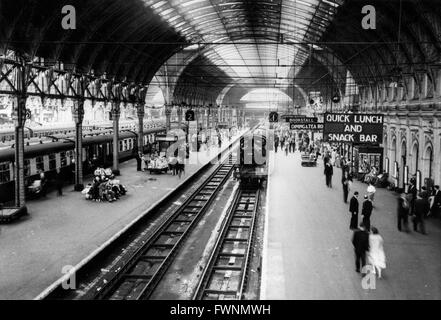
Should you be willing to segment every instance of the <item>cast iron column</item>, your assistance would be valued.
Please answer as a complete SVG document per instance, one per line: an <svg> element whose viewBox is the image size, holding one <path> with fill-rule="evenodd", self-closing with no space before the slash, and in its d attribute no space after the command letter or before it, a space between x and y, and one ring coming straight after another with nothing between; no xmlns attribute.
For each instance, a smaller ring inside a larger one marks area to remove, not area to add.
<svg viewBox="0 0 441 320"><path fill-rule="evenodd" d="M144 152L144 125L145 109L145 105L142 103L138 103L136 107L137 107L138 125L138 152Z"/></svg>
<svg viewBox="0 0 441 320"><path fill-rule="evenodd" d="M120 102L118 101L113 101L112 104L112 109L111 109L113 124L113 171L115 175L120 175L119 164L119 129L120 107Z"/></svg>
<svg viewBox="0 0 441 320"><path fill-rule="evenodd" d="M72 112L73 118L75 122L75 176L74 183L75 181L74 190L77 191L81 191L84 189L83 178L83 159L82 136L82 124L84 117L84 99L80 98L74 101Z"/></svg>
<svg viewBox="0 0 441 320"><path fill-rule="evenodd" d="M167 132L171 130L171 114L172 112L170 107L167 103L165 106L166 128Z"/></svg>
<svg viewBox="0 0 441 320"><path fill-rule="evenodd" d="M26 93L27 89L26 81L27 67L24 61L17 68L16 82L18 91L16 104L14 104L14 113L15 137L15 164L14 168L15 178L15 207L20 208L25 206L25 192L24 159L24 127L26 119L26 103L27 97Z"/></svg>

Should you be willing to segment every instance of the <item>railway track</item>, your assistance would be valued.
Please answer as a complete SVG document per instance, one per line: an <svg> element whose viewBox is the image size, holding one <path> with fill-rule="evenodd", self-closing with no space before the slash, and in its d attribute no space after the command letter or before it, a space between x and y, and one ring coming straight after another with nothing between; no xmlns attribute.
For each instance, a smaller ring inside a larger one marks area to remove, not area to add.
<svg viewBox="0 0 441 320"><path fill-rule="evenodd" d="M195 300L242 300L246 284L248 267L252 250L254 236L255 224L260 193L259 189L247 189L243 190L239 189L236 194L227 216L212 254L202 276L194 297Z"/></svg>
<svg viewBox="0 0 441 320"><path fill-rule="evenodd" d="M234 159L231 152L227 160L222 163L209 177L157 230L127 261L123 266L116 270L111 270L110 275L90 290L83 298L87 300L94 299L125 300L135 300L148 299L168 268L185 239L197 224L217 195L223 185L228 179L234 168Z"/></svg>

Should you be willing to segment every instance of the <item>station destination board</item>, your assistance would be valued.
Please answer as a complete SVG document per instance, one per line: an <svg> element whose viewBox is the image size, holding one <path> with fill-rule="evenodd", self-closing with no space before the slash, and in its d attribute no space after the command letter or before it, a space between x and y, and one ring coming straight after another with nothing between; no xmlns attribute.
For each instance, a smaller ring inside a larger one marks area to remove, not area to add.
<svg viewBox="0 0 441 320"><path fill-rule="evenodd" d="M328 142L362 144L380 144L383 140L383 132L384 116L380 114L348 114L326 113L324 115L324 128L323 132L324 136L324 140Z"/></svg>
<svg viewBox="0 0 441 320"><path fill-rule="evenodd" d="M322 131L324 128L324 124L322 123L306 123L300 124L294 123L290 123L290 129L293 130L307 130L318 131Z"/></svg>
<svg viewBox="0 0 441 320"><path fill-rule="evenodd" d="M298 117L289 119L289 122L292 123L299 124L316 123L318 122L318 118L314 117Z"/></svg>
<svg viewBox="0 0 441 320"><path fill-rule="evenodd" d="M293 119L301 119L308 118L304 115L282 115L281 117L283 120L284 118L286 122L290 122Z"/></svg>

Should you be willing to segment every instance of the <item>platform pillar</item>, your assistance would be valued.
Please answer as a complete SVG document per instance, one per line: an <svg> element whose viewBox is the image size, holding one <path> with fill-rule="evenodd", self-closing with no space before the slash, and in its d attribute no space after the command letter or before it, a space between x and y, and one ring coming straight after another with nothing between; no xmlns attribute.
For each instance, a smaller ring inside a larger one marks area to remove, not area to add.
<svg viewBox="0 0 441 320"><path fill-rule="evenodd" d="M170 106L166 104L165 107L165 112L166 124L166 128L167 132L171 130L171 112L172 114L171 108Z"/></svg>
<svg viewBox="0 0 441 320"><path fill-rule="evenodd" d="M83 176L83 159L82 136L82 124L84 117L84 99L79 99L76 101L74 101L72 112L73 118L75 122L75 171L74 184L75 182L74 189L76 191L81 191L84 189Z"/></svg>
<svg viewBox="0 0 441 320"><path fill-rule="evenodd" d="M145 108L144 104L140 103L135 107L137 107L138 125L138 152L144 153L144 122L145 112Z"/></svg>
<svg viewBox="0 0 441 320"><path fill-rule="evenodd" d="M182 130L182 124L183 112L183 108L180 106L178 106L177 109L177 117L178 127L177 125L178 130Z"/></svg>
<svg viewBox="0 0 441 320"><path fill-rule="evenodd" d="M209 107L206 112L207 112L206 123L206 127L208 131L210 128L210 123L211 125L210 120L211 112L211 108Z"/></svg>
<svg viewBox="0 0 441 320"><path fill-rule="evenodd" d="M205 108L202 108L201 111L201 128L203 131L206 124L206 112Z"/></svg>
<svg viewBox="0 0 441 320"><path fill-rule="evenodd" d="M14 167L15 185L15 207L20 208L25 206L25 187L24 164L24 127L26 119L26 102L27 98L25 92L25 86L24 82L25 76L25 67L20 66L18 69L17 75L18 81L21 85L20 92L17 97L17 102L15 105L14 112L15 136L15 163Z"/></svg>
<svg viewBox="0 0 441 320"><path fill-rule="evenodd" d="M120 175L119 166L119 130L120 108L120 102L116 101L112 101L112 107L111 111L113 124L113 167L112 167L114 175Z"/></svg>

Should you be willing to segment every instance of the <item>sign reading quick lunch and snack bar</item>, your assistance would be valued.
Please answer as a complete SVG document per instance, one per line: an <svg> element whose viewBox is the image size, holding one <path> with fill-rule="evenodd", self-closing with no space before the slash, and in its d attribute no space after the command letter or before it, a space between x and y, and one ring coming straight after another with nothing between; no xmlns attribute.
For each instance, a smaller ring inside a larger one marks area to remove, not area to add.
<svg viewBox="0 0 441 320"><path fill-rule="evenodd" d="M323 133L325 141L330 142L352 143L357 144L381 144L383 139L383 130L384 116L379 114L348 114L326 113L324 115L324 128Z"/></svg>

